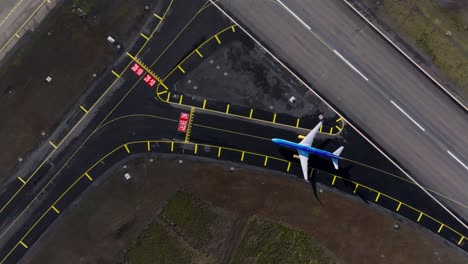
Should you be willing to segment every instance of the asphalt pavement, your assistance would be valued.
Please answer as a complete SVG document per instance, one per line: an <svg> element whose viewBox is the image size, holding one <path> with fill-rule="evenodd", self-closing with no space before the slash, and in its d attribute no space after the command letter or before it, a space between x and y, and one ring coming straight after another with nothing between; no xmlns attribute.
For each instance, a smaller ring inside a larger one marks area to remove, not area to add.
<svg viewBox="0 0 468 264"><path fill-rule="evenodd" d="M464 219L468 219L468 183L466 179L468 172L468 138L465 134L468 130L467 113L450 100L442 91L374 31L342 1L305 1L287 0L281 1L289 10L276 1L253 1L232 0L220 2L221 6L233 15L275 53L281 59L286 62L296 71L345 116L365 132L406 170L423 185L453 197L463 205L443 202Z"/></svg>

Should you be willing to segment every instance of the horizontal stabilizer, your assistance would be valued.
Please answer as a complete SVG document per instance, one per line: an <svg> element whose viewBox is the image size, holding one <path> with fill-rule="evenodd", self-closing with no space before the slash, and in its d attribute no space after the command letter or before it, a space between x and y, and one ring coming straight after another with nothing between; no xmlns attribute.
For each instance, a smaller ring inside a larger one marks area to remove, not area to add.
<svg viewBox="0 0 468 264"><path fill-rule="evenodd" d="M339 161L338 158L331 158L332 161L335 169L337 170L339 169L338 162ZM341 147L337 149L337 150L333 152L333 154L339 157L344 148L344 146L341 146Z"/></svg>

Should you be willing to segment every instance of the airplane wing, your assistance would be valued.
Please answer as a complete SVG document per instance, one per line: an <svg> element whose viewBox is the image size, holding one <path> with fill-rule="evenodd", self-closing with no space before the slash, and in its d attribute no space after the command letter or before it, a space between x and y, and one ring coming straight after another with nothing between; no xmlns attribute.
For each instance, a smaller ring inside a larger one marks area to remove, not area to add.
<svg viewBox="0 0 468 264"><path fill-rule="evenodd" d="M319 122L314 129L312 129L309 133L299 144L301 145L305 145L310 147L312 144L315 137L319 130L322 125L322 122Z"/></svg>
<svg viewBox="0 0 468 264"><path fill-rule="evenodd" d="M299 150L298 153L299 153L299 157L301 166L303 172L303 176L306 182L308 182L308 157L309 153Z"/></svg>

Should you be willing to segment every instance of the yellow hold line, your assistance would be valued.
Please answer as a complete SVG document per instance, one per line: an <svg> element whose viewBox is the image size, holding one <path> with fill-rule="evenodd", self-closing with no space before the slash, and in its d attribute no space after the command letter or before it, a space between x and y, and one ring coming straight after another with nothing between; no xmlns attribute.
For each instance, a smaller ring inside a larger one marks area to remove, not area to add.
<svg viewBox="0 0 468 264"><path fill-rule="evenodd" d="M120 78L120 75L113 70L111 72L118 78Z"/></svg>
<svg viewBox="0 0 468 264"><path fill-rule="evenodd" d="M49 144L55 149L57 149L57 146L51 141L49 141Z"/></svg>
<svg viewBox="0 0 468 264"><path fill-rule="evenodd" d="M61 212L53 205L52 204L51 209L52 209L58 214Z"/></svg>
<svg viewBox="0 0 468 264"><path fill-rule="evenodd" d="M26 184L26 181L22 179L22 178L18 176L17 179L18 177L18 181L19 180L24 184Z"/></svg>
<svg viewBox="0 0 468 264"><path fill-rule="evenodd" d="M86 113L88 113L88 109L87 111L84 107L80 105L80 108Z"/></svg>
<svg viewBox="0 0 468 264"><path fill-rule="evenodd" d="M130 151L126 143L124 146L128 154L129 152L130 154Z"/></svg>
<svg viewBox="0 0 468 264"><path fill-rule="evenodd" d="M93 181L92 177L86 172L84 175L88 178L89 181Z"/></svg>
<svg viewBox="0 0 468 264"><path fill-rule="evenodd" d="M203 56L199 51L197 48L196 50L195 50L199 57L202 58Z"/></svg>

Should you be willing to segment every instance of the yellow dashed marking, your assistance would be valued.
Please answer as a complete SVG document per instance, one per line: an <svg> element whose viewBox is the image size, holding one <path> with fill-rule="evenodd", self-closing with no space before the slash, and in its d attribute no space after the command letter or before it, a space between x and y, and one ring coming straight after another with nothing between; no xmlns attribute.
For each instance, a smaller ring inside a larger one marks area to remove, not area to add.
<svg viewBox="0 0 468 264"><path fill-rule="evenodd" d="M421 211L417 220L418 223L421 219L423 215L423 214Z"/></svg>
<svg viewBox="0 0 468 264"><path fill-rule="evenodd" d="M461 245L465 237L463 235L458 242L458 245Z"/></svg>
<svg viewBox="0 0 468 264"><path fill-rule="evenodd" d="M276 118L277 114L275 113L274 112L273 121L271 122L275 123L276 122Z"/></svg>
<svg viewBox="0 0 468 264"><path fill-rule="evenodd" d="M359 186L359 184L356 184L355 188L353 192L356 193L357 190Z"/></svg>
<svg viewBox="0 0 468 264"><path fill-rule="evenodd" d="M197 48L196 50L195 50L199 57L202 58L203 56Z"/></svg>
<svg viewBox="0 0 468 264"><path fill-rule="evenodd" d="M17 38L21 38L20 37L18 33L15 33L15 35Z"/></svg>
<svg viewBox="0 0 468 264"><path fill-rule="evenodd" d="M218 44L221 44L221 42L218 36L216 34L215 36L216 41L217 39Z"/></svg>
<svg viewBox="0 0 468 264"><path fill-rule="evenodd" d="M163 91L157 93L157 95L161 95L167 93L168 91L167 90L163 90Z"/></svg>
<svg viewBox="0 0 468 264"><path fill-rule="evenodd" d="M205 109L207 100L205 99L204 98L202 109Z"/></svg>
<svg viewBox="0 0 468 264"><path fill-rule="evenodd" d="M120 75L113 70L111 72L118 78L120 78Z"/></svg>
<svg viewBox="0 0 468 264"><path fill-rule="evenodd" d="M197 154L198 146L198 144L195 144L194 153L195 154Z"/></svg>
<svg viewBox="0 0 468 264"><path fill-rule="evenodd" d="M338 176L334 175L331 185L333 186L335 183L337 177Z"/></svg>
<svg viewBox="0 0 468 264"><path fill-rule="evenodd" d="M339 130L337 131L341 131L342 129L342 128L338 126L334 126Z"/></svg>
<svg viewBox="0 0 468 264"><path fill-rule="evenodd" d="M140 33L141 36L147 40L149 40L149 37L142 33Z"/></svg>
<svg viewBox="0 0 468 264"><path fill-rule="evenodd" d="M323 126L324 125L321 125L319 131L320 132L322 132Z"/></svg>
<svg viewBox="0 0 468 264"><path fill-rule="evenodd" d="M232 26L231 28L234 33L235 31L235 26Z"/></svg>
<svg viewBox="0 0 468 264"><path fill-rule="evenodd" d="M397 213L399 211L402 204L400 201L396 209Z"/></svg>
<svg viewBox="0 0 468 264"><path fill-rule="evenodd" d="M230 105L231 104L227 104L225 113L228 114L229 113Z"/></svg>
<svg viewBox="0 0 468 264"><path fill-rule="evenodd" d="M342 120L342 117L341 117L337 119L336 122L338 122Z"/></svg>
<svg viewBox="0 0 468 264"><path fill-rule="evenodd" d="M250 110L249 118L252 118L253 114L253 109Z"/></svg>
<svg viewBox="0 0 468 264"><path fill-rule="evenodd" d="M129 152L130 154L130 151L127 145L125 144L124 146L128 154Z"/></svg>
<svg viewBox="0 0 468 264"><path fill-rule="evenodd" d="M55 206L51 206L51 210L52 208L58 215L60 212Z"/></svg>
<svg viewBox="0 0 468 264"><path fill-rule="evenodd" d="M177 66L180 71L185 74L186 73L184 69L179 65Z"/></svg>
<svg viewBox="0 0 468 264"><path fill-rule="evenodd" d="M28 246L22 241L20 241L19 244L21 244L24 248L28 249Z"/></svg>
<svg viewBox="0 0 468 264"><path fill-rule="evenodd" d="M154 13L154 16L160 20L163 20L163 17L159 16L158 14Z"/></svg>
<svg viewBox="0 0 468 264"><path fill-rule="evenodd" d="M288 173L290 171L291 163L292 162L288 162L287 171Z"/></svg>
<svg viewBox="0 0 468 264"><path fill-rule="evenodd" d="M49 141L49 144L55 149L57 149L57 146L51 141Z"/></svg>
<svg viewBox="0 0 468 264"><path fill-rule="evenodd" d="M169 102L170 96L170 94L172 93L168 92L166 100L166 102Z"/></svg>
<svg viewBox="0 0 468 264"><path fill-rule="evenodd" d="M89 181L93 181L92 177L86 172L84 175L88 178Z"/></svg>
<svg viewBox="0 0 468 264"><path fill-rule="evenodd" d="M86 113L88 113L88 110L86 109L82 106L79 107Z"/></svg>
<svg viewBox="0 0 468 264"><path fill-rule="evenodd" d="M219 146L218 155L218 159L221 155L221 152L222 148L220 147Z"/></svg>
<svg viewBox="0 0 468 264"><path fill-rule="evenodd" d="M171 152L173 152L174 148L174 143L172 140L171 145Z"/></svg>
<svg viewBox="0 0 468 264"><path fill-rule="evenodd" d="M298 117L296 124L296 128L300 127L299 126L300 120Z"/></svg>
<svg viewBox="0 0 468 264"><path fill-rule="evenodd" d="M438 233L440 233L443 227L444 227L444 223L443 225L442 223L437 232Z"/></svg>
<svg viewBox="0 0 468 264"><path fill-rule="evenodd" d="M245 160L244 159L245 153L243 150L241 157L241 161Z"/></svg>
<svg viewBox="0 0 468 264"><path fill-rule="evenodd" d="M382 193L378 193L377 198L376 196L375 202L377 202L378 201L381 194Z"/></svg>
<svg viewBox="0 0 468 264"><path fill-rule="evenodd" d="M266 166L268 161L268 156L265 156L264 164L262 165Z"/></svg>
<svg viewBox="0 0 468 264"><path fill-rule="evenodd" d="M22 179L22 178L18 176L17 179L18 177L18 181L19 180L24 184L26 184L26 181Z"/></svg>
<svg viewBox="0 0 468 264"><path fill-rule="evenodd" d="M179 99L179 104L182 104L183 99L183 95L181 95Z"/></svg>
<svg viewBox="0 0 468 264"><path fill-rule="evenodd" d="M150 152L151 150L150 140L149 142L148 140L147 145L147 151Z"/></svg>
<svg viewBox="0 0 468 264"><path fill-rule="evenodd" d="M330 130L329 134L332 134L333 132L333 127L331 127Z"/></svg>

